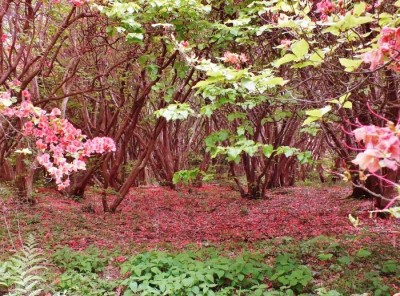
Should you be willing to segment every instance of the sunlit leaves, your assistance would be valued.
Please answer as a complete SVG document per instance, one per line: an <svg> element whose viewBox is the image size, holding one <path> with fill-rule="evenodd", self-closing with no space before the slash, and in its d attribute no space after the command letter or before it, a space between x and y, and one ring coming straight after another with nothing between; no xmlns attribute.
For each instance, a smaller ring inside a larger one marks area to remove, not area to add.
<svg viewBox="0 0 400 296"><path fill-rule="evenodd" d="M283 85L288 82L282 78L275 76L271 70L267 69L260 72L250 72L250 69L236 69L219 64L213 63L208 60L203 60L200 64L196 66L197 69L206 73L207 78L197 83L194 87L197 91L196 94L200 94L204 98L211 99L211 105L202 106L202 113L209 116L218 108L225 104L236 104L246 109L254 108L259 103L252 99L242 102L237 102L239 98L249 98L249 94L262 94L267 91Z"/></svg>
<svg viewBox="0 0 400 296"><path fill-rule="evenodd" d="M345 71L348 72L352 72L358 68L362 63L362 60L358 59L354 59L340 58L339 61L342 66L345 67Z"/></svg>
<svg viewBox="0 0 400 296"><path fill-rule="evenodd" d="M351 93L347 93L339 97L339 99L335 99L328 101L328 102L336 104L341 108L351 109L352 107L352 102L348 100L351 95Z"/></svg>
<svg viewBox="0 0 400 296"><path fill-rule="evenodd" d="M324 62L325 51L317 48L310 53L310 45L304 38L299 41L295 42L291 45L290 49L293 53L288 53L273 62L273 66L279 68L279 67L288 63L293 63L291 67L294 68L303 68L308 66L312 66L316 67L320 65Z"/></svg>
<svg viewBox="0 0 400 296"><path fill-rule="evenodd" d="M263 153L265 157L270 158L274 151L275 151L273 145L269 144L267 144L262 146L262 153Z"/></svg>
<svg viewBox="0 0 400 296"><path fill-rule="evenodd" d="M294 55L299 59L303 57L308 53L309 47L309 46L306 40L302 39L302 40L296 42L292 44L291 49Z"/></svg>
<svg viewBox="0 0 400 296"><path fill-rule="evenodd" d="M188 184L196 180L197 177L199 173L199 169L195 168L197 169L187 170L181 170L174 173L173 178L173 183L176 184L181 183Z"/></svg>
<svg viewBox="0 0 400 296"><path fill-rule="evenodd" d="M330 33L336 36L338 36L342 33L347 31L358 27L364 24L373 22L374 18L371 16L357 16L348 12L343 17L339 17L339 19L338 20L334 19L330 21L325 23L321 23L321 25L328 27L322 32L326 33Z"/></svg>
<svg viewBox="0 0 400 296"><path fill-rule="evenodd" d="M163 117L168 121L181 120L186 119L189 115L193 115L194 113L193 109L191 109L189 104L187 103L177 103L175 104L171 104L164 108L157 110L155 113L157 117Z"/></svg>
<svg viewBox="0 0 400 296"><path fill-rule="evenodd" d="M307 125L312 122L322 119L324 115L325 115L331 111L332 107L329 105L322 108L318 109L309 110L305 112L308 117L306 119L303 123L303 125Z"/></svg>

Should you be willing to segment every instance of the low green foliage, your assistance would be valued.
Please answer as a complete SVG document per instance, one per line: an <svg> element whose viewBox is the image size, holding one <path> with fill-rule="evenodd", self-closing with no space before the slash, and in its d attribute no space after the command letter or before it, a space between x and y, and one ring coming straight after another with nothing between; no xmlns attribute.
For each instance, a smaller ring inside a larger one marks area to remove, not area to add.
<svg viewBox="0 0 400 296"><path fill-rule="evenodd" d="M229 258L221 256L212 249L207 249L207 259L202 258L205 254L199 253L187 252L175 255L162 252L150 252L134 256L122 265L122 273L131 275L122 283L128 287L124 295L135 295L135 293L140 293L140 295L236 295L239 291L246 292L253 290L257 290L257 286L262 284L266 271L270 269L259 256L246 254L233 258Z"/></svg>
<svg viewBox="0 0 400 296"><path fill-rule="evenodd" d="M382 266L382 272L385 274L391 275L395 275L400 276L400 264L394 260L387 260L389 261L385 261Z"/></svg>
<svg viewBox="0 0 400 296"><path fill-rule="evenodd" d="M55 288L59 291L61 291L67 295L103 296L112 295L116 295L114 290L118 284L114 281L112 281L101 278L100 276L94 273L88 273L82 274L72 270L68 270L62 274L59 278L59 282Z"/></svg>
<svg viewBox="0 0 400 296"><path fill-rule="evenodd" d="M274 266L270 272L270 276L269 277L276 287L280 287L282 289L287 289L289 294L289 291L298 292L303 292L306 287L312 280L312 274L309 268L303 265L300 265L296 259L291 255L286 253L281 255L277 256Z"/></svg>
<svg viewBox="0 0 400 296"><path fill-rule="evenodd" d="M75 252L69 248L63 248L58 250L53 254L52 259L54 263L66 270L74 270L80 273L97 273L102 271L108 263L108 259L97 249L92 247L83 252Z"/></svg>
<svg viewBox="0 0 400 296"><path fill-rule="evenodd" d="M120 253L108 254L92 247L84 251L77 251L67 248L57 250L51 257L52 263L46 273L43 272L43 256L31 238L21 252L13 256L5 262L0 263L0 295L37 295L47 293L56 296L67 295L88 296L115 295L120 292L123 296L136 295L168 295L265 296L341 296L354 295L389 296L396 292L393 288L399 284L400 273L399 256L391 245L379 244L359 245L356 249L352 248L353 239L340 241L326 236L320 236L300 243L288 237L267 241L253 246L259 252L238 254L235 250L246 248L246 244L232 246L228 252L226 248L205 248L195 251L183 251L179 253L172 253L153 251L138 254L127 260Z"/></svg>
<svg viewBox="0 0 400 296"><path fill-rule="evenodd" d="M109 257L95 247L91 247L83 252L76 252L69 248L63 248L58 250L52 255L52 259L55 264L62 268L63 272L56 280L54 289L67 295L94 296L115 295L115 289L117 286L117 281L109 280L102 277L101 274L109 263Z"/></svg>

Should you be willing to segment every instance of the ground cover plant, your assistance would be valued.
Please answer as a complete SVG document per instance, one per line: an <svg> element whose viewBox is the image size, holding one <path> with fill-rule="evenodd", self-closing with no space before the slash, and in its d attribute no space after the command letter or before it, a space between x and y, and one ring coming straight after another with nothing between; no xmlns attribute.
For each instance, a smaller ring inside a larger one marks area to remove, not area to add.
<svg viewBox="0 0 400 296"><path fill-rule="evenodd" d="M18 249L19 235L35 232L35 241L45 259L44 269L33 273L46 283L39 286L44 292L53 295L158 295L214 295L301 295L344 295L368 293L372 295L391 295L398 291L399 283L399 223L380 219L370 219L368 210L372 205L371 201L346 199L349 190L342 186L319 187L297 187L269 192L271 200L243 200L236 191L220 185L213 185L191 191L176 191L160 187L142 188L132 191L132 197L125 200L120 213L102 215L101 201L95 192L84 200L74 201L64 197L54 198L55 189L48 189L37 193L38 202L34 207L18 203L11 198L3 202L3 216L7 222L9 233L4 229L1 234L2 262L3 268L9 265L11 255ZM354 227L348 219L348 212L359 218L359 227ZM1 286L4 293L13 291L15 283L8 280L7 285ZM285 211L277 211L277 206L284 204ZM326 213L326 205L335 210ZM15 244L10 244L10 235Z"/></svg>
<svg viewBox="0 0 400 296"><path fill-rule="evenodd" d="M2 226L0 230L0 295L371 295L399 295L400 141L399 75L400 69L400 0L278 0L264 1L242 0L3 0L0 4L0 202Z"/></svg>

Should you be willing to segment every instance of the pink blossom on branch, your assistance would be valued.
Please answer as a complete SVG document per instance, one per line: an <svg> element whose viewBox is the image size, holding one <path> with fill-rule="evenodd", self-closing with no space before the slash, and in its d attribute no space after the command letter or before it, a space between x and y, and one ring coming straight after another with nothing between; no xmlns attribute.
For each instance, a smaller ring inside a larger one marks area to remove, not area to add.
<svg viewBox="0 0 400 296"><path fill-rule="evenodd" d="M316 12L320 13L324 15L327 15L335 11L336 7L335 7L334 3L333 3L329 0L322 0L321 2L317 3L317 8Z"/></svg>
<svg viewBox="0 0 400 296"><path fill-rule="evenodd" d="M0 37L1 42L3 42L7 41L7 39L11 36L8 34L2 34Z"/></svg>
<svg viewBox="0 0 400 296"><path fill-rule="evenodd" d="M354 160L352 162L357 165L359 165L360 169L365 170L367 170L371 172L375 172L379 170L381 167L379 163L380 155L378 151L373 149L367 149L363 152L358 154Z"/></svg>
<svg viewBox="0 0 400 296"><path fill-rule="evenodd" d="M69 177L71 173L86 169L86 159L94 154L101 154L117 150L114 142L111 138L105 137L99 137L92 139L88 139L80 130L75 128L68 120L60 118L61 112L58 108L55 108L49 113L33 105L29 100L31 96L29 91L25 90L21 93L25 99L20 105L12 108L7 106L0 114L10 117L17 117L23 119L25 122L23 126L23 135L35 139L35 144L38 151L37 162L44 167L49 174L55 181L59 190L65 189L70 184ZM10 93L0 94L0 99L11 99Z"/></svg>
<svg viewBox="0 0 400 296"><path fill-rule="evenodd" d="M389 123L387 127L379 127L371 125L369 126L363 126L353 131L356 141L363 144L365 148L364 152L359 153L352 162L357 165L363 170L367 169L372 173L376 172L381 168L386 167L396 171L400 163L400 127L399 123L396 127L393 123Z"/></svg>
<svg viewBox="0 0 400 296"><path fill-rule="evenodd" d="M27 99L25 100L29 100L31 99L31 95L29 91L27 90L23 90L22 93L23 98Z"/></svg>
<svg viewBox="0 0 400 296"><path fill-rule="evenodd" d="M247 56L243 53L239 54L232 53L228 51L227 50L224 54L224 56L222 59L225 63L230 64L236 66L237 69L240 69L242 63L246 63L248 60Z"/></svg>
<svg viewBox="0 0 400 296"><path fill-rule="evenodd" d="M385 61L392 62L389 67L395 71L400 73L400 28L394 28L384 27L381 31L381 35L378 41L378 48L369 52L365 53L362 58L364 62L370 64L370 70L372 71L383 65Z"/></svg>

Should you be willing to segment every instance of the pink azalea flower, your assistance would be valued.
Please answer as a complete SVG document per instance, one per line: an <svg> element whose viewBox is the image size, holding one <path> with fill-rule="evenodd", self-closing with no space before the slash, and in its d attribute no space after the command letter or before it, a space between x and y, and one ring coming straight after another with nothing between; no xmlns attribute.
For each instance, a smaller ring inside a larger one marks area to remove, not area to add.
<svg viewBox="0 0 400 296"><path fill-rule="evenodd" d="M30 100L31 99L31 95L29 91L27 90L23 90L22 92L22 96L27 100Z"/></svg>
<svg viewBox="0 0 400 296"><path fill-rule="evenodd" d="M372 51L363 54L362 58L364 63L370 63L370 70L372 71L376 69L381 65L384 63L384 57L383 52L379 49Z"/></svg>
<svg viewBox="0 0 400 296"><path fill-rule="evenodd" d="M320 13L324 15L326 15L330 14L330 13L335 11L335 5L329 0L323 0L317 4L317 8L316 12Z"/></svg>
<svg viewBox="0 0 400 296"><path fill-rule="evenodd" d="M58 190L62 190L70 186L70 181L71 180L67 179L63 181L62 180L59 184L58 182Z"/></svg>
<svg viewBox="0 0 400 296"><path fill-rule="evenodd" d="M53 108L50 114L52 116L57 116L61 115L61 113L60 109L56 108Z"/></svg>
<svg viewBox="0 0 400 296"><path fill-rule="evenodd" d="M24 135L30 135L32 134L34 125L32 121L28 121L24 123Z"/></svg>
<svg viewBox="0 0 400 296"><path fill-rule="evenodd" d="M280 42L281 45L286 49L288 49L289 48L291 43L292 43L292 41L288 39L282 39Z"/></svg>
<svg viewBox="0 0 400 296"><path fill-rule="evenodd" d="M228 63L236 65L240 63L240 59L238 54L236 54L232 53L228 51L224 53L224 60L227 64Z"/></svg>
<svg viewBox="0 0 400 296"><path fill-rule="evenodd" d="M379 162L379 154L376 150L370 149L368 149L363 152L358 154L354 160L352 162L360 167L360 169L364 170L368 169L369 171L373 173L377 171L381 168Z"/></svg>
<svg viewBox="0 0 400 296"><path fill-rule="evenodd" d="M398 167L398 163L396 161L389 159L386 158L382 159L379 163L379 165L382 167L386 167L392 170L396 171Z"/></svg>
<svg viewBox="0 0 400 296"><path fill-rule="evenodd" d="M3 42L7 41L7 39L11 36L9 34L5 34L3 33L0 38L1 42Z"/></svg>
<svg viewBox="0 0 400 296"><path fill-rule="evenodd" d="M38 139L40 140L37 140L35 144L36 144L36 147L40 150L44 151L47 147L47 144L44 144L42 140L43 139Z"/></svg>
<svg viewBox="0 0 400 296"><path fill-rule="evenodd" d="M17 79L13 79L15 80L11 81L11 85L17 87L21 86L22 82Z"/></svg>
<svg viewBox="0 0 400 296"><path fill-rule="evenodd" d="M187 41L181 41L179 44L180 47L187 48L189 47L189 42Z"/></svg>
<svg viewBox="0 0 400 296"><path fill-rule="evenodd" d="M381 32L381 36L378 42L378 49L374 50L363 55L363 61L366 63L371 63L370 69L374 70L384 63L385 59L393 59L395 60L390 66L393 70L399 72L400 68L400 28L396 28L384 27Z"/></svg>

